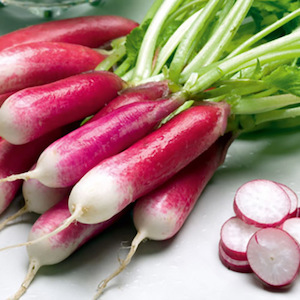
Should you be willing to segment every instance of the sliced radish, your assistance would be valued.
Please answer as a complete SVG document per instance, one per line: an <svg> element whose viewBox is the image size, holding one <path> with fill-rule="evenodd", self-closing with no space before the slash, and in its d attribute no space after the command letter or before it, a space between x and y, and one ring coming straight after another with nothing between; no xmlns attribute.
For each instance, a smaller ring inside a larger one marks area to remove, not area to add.
<svg viewBox="0 0 300 300"><path fill-rule="evenodd" d="M284 221L285 222L281 225L281 229L282 229L287 232L300 244L300 218L296 217L292 218L290 218Z"/></svg>
<svg viewBox="0 0 300 300"><path fill-rule="evenodd" d="M248 273L252 272L251 268L247 260L237 260L230 257L224 250L221 243L219 243L219 255L220 259L224 266L231 270L238 272L244 273Z"/></svg>
<svg viewBox="0 0 300 300"><path fill-rule="evenodd" d="M234 259L239 260L247 260L247 256L246 252L248 243L251 237L259 228L252 225L247 224L237 217L232 217L226 221L223 225L221 229L221 243L223 248L227 255L228 255Z"/></svg>
<svg viewBox="0 0 300 300"><path fill-rule="evenodd" d="M234 201L234 210L237 216L246 223L260 227L273 227L279 225L288 217L291 206L291 202L286 192L276 183L270 180L259 179L248 182L244 184L237 190Z"/></svg>
<svg viewBox="0 0 300 300"><path fill-rule="evenodd" d="M250 239L247 249L247 257L251 268L260 280L267 285L273 287L284 287L291 284L298 274L300 262L300 249L298 244L288 233L281 229L277 228L264 228L257 231Z"/></svg>
<svg viewBox="0 0 300 300"><path fill-rule="evenodd" d="M291 205L289 215L289 217L295 217L297 213L298 201L298 197L297 195L292 189L285 185L280 183L276 183L280 185L280 187L284 189L284 190L287 194L290 199Z"/></svg>

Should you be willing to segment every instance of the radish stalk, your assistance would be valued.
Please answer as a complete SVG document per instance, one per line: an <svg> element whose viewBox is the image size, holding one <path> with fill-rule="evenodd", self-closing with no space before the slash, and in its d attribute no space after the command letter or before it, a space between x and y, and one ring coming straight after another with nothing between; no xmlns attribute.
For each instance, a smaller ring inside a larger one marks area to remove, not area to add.
<svg viewBox="0 0 300 300"><path fill-rule="evenodd" d="M162 120L182 104L183 100L180 96L175 98L175 95L173 98L154 101L147 101L134 103L123 106L92 122L87 123L56 141L46 148L39 158L35 169L25 173L4 178L1 182L22 179L27 180L31 178L35 178L45 185L55 188L67 187L73 185L85 174L104 159L120 152L156 128ZM85 157L89 157L88 162Z"/></svg>
<svg viewBox="0 0 300 300"><path fill-rule="evenodd" d="M110 280L111 280L124 270L131 260L141 242L146 239L161 240L165 240L174 236L180 229L188 217L200 196L203 190L217 169L223 162L229 146L232 140L231 134L224 136L217 141L207 150L182 170L164 184L159 187L148 194L138 199L133 210L133 218L137 233L131 244L130 250L126 258L121 262L120 267L105 279L100 284L96 295L94 299L96 299L100 296Z"/></svg>

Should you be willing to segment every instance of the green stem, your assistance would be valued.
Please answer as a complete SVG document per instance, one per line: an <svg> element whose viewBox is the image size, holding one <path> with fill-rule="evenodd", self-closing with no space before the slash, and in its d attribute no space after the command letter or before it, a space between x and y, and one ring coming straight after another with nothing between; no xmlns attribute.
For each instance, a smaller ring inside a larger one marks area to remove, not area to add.
<svg viewBox="0 0 300 300"><path fill-rule="evenodd" d="M191 49L191 47L196 39L199 40L204 33L206 28L211 22L211 21L215 16L216 11L219 7L219 5L224 1L214 0L210 0L203 9L198 19L196 19L194 23L186 34L181 41L177 49L174 57L170 66L170 79L175 82L177 82L181 72L188 59L188 53Z"/></svg>
<svg viewBox="0 0 300 300"><path fill-rule="evenodd" d="M138 81L146 78L151 75L152 67L152 63L157 39L160 33L161 28L171 11L175 9L183 0L165 0L161 5L157 11L150 24L143 39L142 45L141 45L136 65L134 74L133 81Z"/></svg>
<svg viewBox="0 0 300 300"><path fill-rule="evenodd" d="M183 71L181 76L187 78L196 70L201 67L208 65L216 61L223 53L223 51L234 36L239 27L244 19L252 4L253 0L237 0L235 4L226 17L222 23L210 39L195 57L186 67Z"/></svg>
<svg viewBox="0 0 300 300"><path fill-rule="evenodd" d="M244 51L263 38L274 31L292 20L299 16L300 16L300 8L280 19L274 23L270 25L253 36L246 41L229 54L227 58L232 57Z"/></svg>

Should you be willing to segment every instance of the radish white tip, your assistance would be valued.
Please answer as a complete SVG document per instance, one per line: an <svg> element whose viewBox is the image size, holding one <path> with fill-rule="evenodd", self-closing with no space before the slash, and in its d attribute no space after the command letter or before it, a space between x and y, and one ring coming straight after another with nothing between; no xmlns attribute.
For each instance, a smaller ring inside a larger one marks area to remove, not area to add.
<svg viewBox="0 0 300 300"><path fill-rule="evenodd" d="M24 173L11 175L4 178L2 178L0 179L0 183L3 182L9 182L19 180L27 180L33 178L32 175L33 171L29 171Z"/></svg>
<svg viewBox="0 0 300 300"><path fill-rule="evenodd" d="M124 260L118 259L120 263L120 265L118 269L117 269L106 278L99 283L97 291L93 299L93 300L97 300L101 294L102 294L108 283L110 281L124 270L130 262L138 247L141 242L146 238L144 233L142 232L138 232L132 241L130 248L130 250Z"/></svg>
<svg viewBox="0 0 300 300"><path fill-rule="evenodd" d="M36 239L22 243L9 246L2 248L0 248L0 252L6 250L20 247L25 246L30 246L37 243L42 241L53 236L57 234L66 228L74 221L80 216L84 213L83 212L82 208L78 206L74 212L70 217L64 220L60 226L59 226L54 230Z"/></svg>
<svg viewBox="0 0 300 300"><path fill-rule="evenodd" d="M16 219L20 216L28 212L27 206L25 205L14 214L7 218L2 222L0 224L0 231L10 222Z"/></svg>
<svg viewBox="0 0 300 300"><path fill-rule="evenodd" d="M35 276L40 267L40 266L35 260L31 260L29 266L28 271L26 276L18 291L11 297L7 299L10 300L15 300L20 299L21 296L26 292L28 288Z"/></svg>

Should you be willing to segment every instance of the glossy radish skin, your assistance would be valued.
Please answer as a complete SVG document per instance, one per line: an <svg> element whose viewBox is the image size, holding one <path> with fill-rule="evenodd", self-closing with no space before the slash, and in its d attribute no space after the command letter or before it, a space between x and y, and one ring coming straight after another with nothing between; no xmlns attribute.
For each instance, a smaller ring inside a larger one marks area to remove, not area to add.
<svg viewBox="0 0 300 300"><path fill-rule="evenodd" d="M28 171L31 167L36 161L40 154L46 147L60 136L60 131L55 131L44 136L32 142L22 145L13 145L9 143L4 139L0 139L0 177L3 178L8 176L12 174ZM9 205L15 197L22 184L21 180L11 182L4 182L0 183L0 213L2 213Z"/></svg>
<svg viewBox="0 0 300 300"><path fill-rule="evenodd" d="M229 256L227 252L224 249L224 248L220 242L219 245L219 257L224 266L231 270L238 272L245 273L250 273L253 271L252 270L247 259L245 260L238 260Z"/></svg>
<svg viewBox="0 0 300 300"><path fill-rule="evenodd" d="M88 123L82 126L56 141L52 144L43 152L38 160L36 168L27 174L29 178L35 178L44 184L50 187L65 187L73 185L92 168L104 159L120 152L153 130L154 130L161 120L167 116L183 103L183 99L174 99L163 99L155 102L148 101L130 104L122 107L93 122Z"/></svg>
<svg viewBox="0 0 300 300"><path fill-rule="evenodd" d="M249 241L252 236L259 228L252 225L247 224L237 217L232 217L226 221L223 225L221 231L220 244L222 245L222 249L226 252L227 255L236 260L247 260L247 246Z"/></svg>
<svg viewBox="0 0 300 300"><path fill-rule="evenodd" d="M85 16L83 17L79 17L60 20L50 21L41 24L33 25L11 32L0 37L0 50L17 45L26 43L46 41L71 43L85 46L93 48L97 48L102 45L113 39L127 35L133 29L139 24L129 19L118 16Z"/></svg>
<svg viewBox="0 0 300 300"><path fill-rule="evenodd" d="M123 88L123 81L116 75L110 72L94 71L69 77L52 83L40 86L28 88L15 93L7 99L0 109L0 135L12 144L23 144L33 140L54 129L81 119L86 117L96 112L100 109L108 102L117 96L118 91Z"/></svg>
<svg viewBox="0 0 300 300"><path fill-rule="evenodd" d="M256 179L248 182L242 185L237 191L234 200L234 210L237 216L247 223L259 227L273 227L281 224L289 215L291 204L290 200L286 192L276 183L272 181L263 179Z"/></svg>
<svg viewBox="0 0 300 300"><path fill-rule="evenodd" d="M48 83L93 69L106 57L94 50L84 46L64 43L46 42L34 43L19 45L0 51L0 94L14 92L28 87L40 85Z"/></svg>
<svg viewBox="0 0 300 300"><path fill-rule="evenodd" d="M174 175L211 146L225 130L229 111L227 104L220 103L216 105L206 105L193 107L179 114L157 130L150 134L119 154L108 158L92 169L75 185L70 194L69 207L73 215L81 223L97 223L108 219L123 209L129 204L162 184Z"/></svg>
<svg viewBox="0 0 300 300"><path fill-rule="evenodd" d="M164 240L172 237L180 230L193 208L205 187L215 172L218 167L222 164L229 145L229 141L228 137L222 137L217 141L207 150L183 169L165 183L143 197L139 198L134 206L133 215L134 223L137 230L146 238L157 240Z"/></svg>
<svg viewBox="0 0 300 300"><path fill-rule="evenodd" d="M41 266L57 264L68 257L81 246L94 237L102 232L117 221L121 215L119 214L104 222L98 224L90 225L82 224L77 222L70 224L70 226L54 236L27 247L28 256L30 261L29 266L28 273L21 287L14 296L14 299L19 299L20 296L24 294ZM40 216L34 224L29 234L29 240L33 240L43 236L58 227L64 220L70 216L67 202L68 198L65 198L46 212Z"/></svg>
<svg viewBox="0 0 300 300"><path fill-rule="evenodd" d="M290 285L298 275L300 263L300 249L298 243L286 232L278 228L263 228L256 232L252 237L249 242L247 250L247 257L252 270L261 280L265 284L272 287L284 287Z"/></svg>
<svg viewBox="0 0 300 300"><path fill-rule="evenodd" d="M8 92L10 93L1 94L0 97L0 108L1 106L7 98L13 94L13 92Z"/></svg>
<svg viewBox="0 0 300 300"><path fill-rule="evenodd" d="M169 92L168 81L161 81L159 82L152 82L141 85L134 87L128 88L122 91L120 95L111 101L103 108L96 114L92 117L91 121L94 121L101 117L118 108L125 105L133 103L146 101L151 100L155 100L166 97L168 96Z"/></svg>

